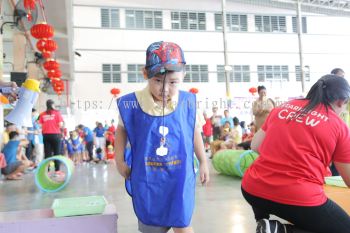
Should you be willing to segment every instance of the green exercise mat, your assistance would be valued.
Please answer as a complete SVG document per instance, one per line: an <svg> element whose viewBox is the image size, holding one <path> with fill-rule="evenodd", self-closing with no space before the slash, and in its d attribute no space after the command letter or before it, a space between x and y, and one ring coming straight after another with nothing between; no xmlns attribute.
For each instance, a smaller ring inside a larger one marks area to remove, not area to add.
<svg viewBox="0 0 350 233"><path fill-rule="evenodd" d="M243 175L246 170L254 161L258 156L259 155L255 152L251 150L234 150L229 149L225 150L221 150L216 153L215 154L212 160L213 165L216 171L227 175L234 176L243 177Z"/></svg>
<svg viewBox="0 0 350 233"><path fill-rule="evenodd" d="M70 159L63 156L54 156L44 160L39 164L35 174L35 183L39 189L45 192L55 192L59 191L65 187L69 183L71 178L74 171L74 163ZM57 175L54 171L54 161L58 161L61 163L61 167L65 172ZM50 173L49 170L53 170ZM56 178L61 175L61 180L60 177Z"/></svg>
<svg viewBox="0 0 350 233"><path fill-rule="evenodd" d="M55 217L62 217L71 216L84 215L97 214L101 214L104 212L107 202L104 196L87 196L85 197L76 197L56 199L54 201L51 208L53 210Z"/></svg>

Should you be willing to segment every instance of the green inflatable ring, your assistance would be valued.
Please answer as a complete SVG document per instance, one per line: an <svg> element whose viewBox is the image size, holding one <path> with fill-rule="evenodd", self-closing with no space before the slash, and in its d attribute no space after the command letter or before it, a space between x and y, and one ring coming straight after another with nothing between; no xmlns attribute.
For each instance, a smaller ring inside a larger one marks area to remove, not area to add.
<svg viewBox="0 0 350 233"><path fill-rule="evenodd" d="M55 192L59 191L65 187L69 182L71 178L74 171L74 166L73 162L69 159L63 156L53 156L42 161L38 166L35 173L35 182L38 188L43 191L46 192ZM62 181L56 181L50 178L48 173L49 167L51 162L56 161L54 160L60 161L62 167L62 165L66 167L67 174L66 172L65 177L66 178Z"/></svg>
<svg viewBox="0 0 350 233"><path fill-rule="evenodd" d="M255 160L258 156L259 155L255 152L251 150L234 150L228 149L226 150L221 150L216 153L215 154L212 160L213 165L215 170L219 172L227 175L234 176L243 177L244 173L248 168Z"/></svg>

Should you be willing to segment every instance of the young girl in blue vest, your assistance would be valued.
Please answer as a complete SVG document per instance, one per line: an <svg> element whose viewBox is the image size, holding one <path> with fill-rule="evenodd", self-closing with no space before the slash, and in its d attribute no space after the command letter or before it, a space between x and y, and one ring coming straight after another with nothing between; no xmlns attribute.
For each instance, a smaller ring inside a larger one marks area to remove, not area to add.
<svg viewBox="0 0 350 233"><path fill-rule="evenodd" d="M206 184L209 180L209 173L202 140L200 132L201 126L196 119L196 102L195 95L178 89L185 75L185 60L182 50L177 44L162 41L151 43L146 52L146 65L144 69L144 75L149 85L144 89L124 96L117 100L120 116L116 136L116 160L118 172L126 179L127 192L132 196L133 206L139 221L139 231L145 233L166 233L172 228L175 233L192 233L193 229L190 225L194 207L194 203L196 176L194 169L194 152L200 162L199 169L201 183ZM124 156L124 152L127 140L130 144L130 149Z"/></svg>

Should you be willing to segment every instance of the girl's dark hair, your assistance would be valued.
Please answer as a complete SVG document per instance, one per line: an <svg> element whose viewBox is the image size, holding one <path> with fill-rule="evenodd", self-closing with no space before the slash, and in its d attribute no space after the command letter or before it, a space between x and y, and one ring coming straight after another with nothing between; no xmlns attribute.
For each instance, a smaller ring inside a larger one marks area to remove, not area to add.
<svg viewBox="0 0 350 233"><path fill-rule="evenodd" d="M257 89L259 94L260 90L266 90L266 87L262 85L260 87L259 85Z"/></svg>
<svg viewBox="0 0 350 233"><path fill-rule="evenodd" d="M326 75L322 77L312 86L305 99L309 101L300 112L298 115L305 114L314 109L317 105L321 104L325 105L327 112L329 108L333 102L339 100L348 100L350 96L350 87L347 81L343 78L336 75Z"/></svg>
<svg viewBox="0 0 350 233"><path fill-rule="evenodd" d="M101 153L102 151L102 149L100 148L98 148L94 151L97 153Z"/></svg>
<svg viewBox="0 0 350 233"><path fill-rule="evenodd" d="M9 134L9 138L10 140L14 138L19 135L19 133L15 131L11 131Z"/></svg>
<svg viewBox="0 0 350 233"><path fill-rule="evenodd" d="M53 104L54 106L54 101L52 99L48 99L46 102L46 105L47 109L46 110L47 114L51 114L51 111L54 110Z"/></svg>
<svg viewBox="0 0 350 233"><path fill-rule="evenodd" d="M239 123L240 123L238 118L236 117L234 117L233 120L234 126L239 125Z"/></svg>
<svg viewBox="0 0 350 233"><path fill-rule="evenodd" d="M336 75L340 72L344 73L344 71L340 68L334 68L331 72L331 74Z"/></svg>

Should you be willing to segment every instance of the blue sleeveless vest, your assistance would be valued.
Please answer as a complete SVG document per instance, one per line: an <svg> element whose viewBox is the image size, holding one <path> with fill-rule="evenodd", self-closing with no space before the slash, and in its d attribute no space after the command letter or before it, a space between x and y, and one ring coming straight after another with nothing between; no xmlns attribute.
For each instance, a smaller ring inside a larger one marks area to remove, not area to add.
<svg viewBox="0 0 350 233"><path fill-rule="evenodd" d="M174 112L169 114L164 117L164 126L169 128L169 132L166 136L166 148L169 150L165 156L159 156L156 152L159 147L162 136L159 131L159 127L163 125L163 116L152 116L142 111L138 103L134 92L118 99L118 106L131 147L131 149L125 153L125 160L131 167L131 171L130 182L125 183L129 193L132 197L134 210L139 220L146 225L173 227L187 227L190 223L194 208L195 186L195 177L193 157L194 151L194 134L196 114L196 104L195 95L187 92L180 91L179 98L179 102Z"/></svg>

